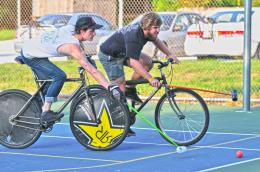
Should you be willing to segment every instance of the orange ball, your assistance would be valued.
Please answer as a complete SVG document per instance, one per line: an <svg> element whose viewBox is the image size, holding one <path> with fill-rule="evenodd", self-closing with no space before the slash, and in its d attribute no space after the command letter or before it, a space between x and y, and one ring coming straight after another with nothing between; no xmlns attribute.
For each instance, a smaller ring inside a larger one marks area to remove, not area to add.
<svg viewBox="0 0 260 172"><path fill-rule="evenodd" d="M243 156L243 151L237 151L236 154L237 159L238 158L242 158Z"/></svg>

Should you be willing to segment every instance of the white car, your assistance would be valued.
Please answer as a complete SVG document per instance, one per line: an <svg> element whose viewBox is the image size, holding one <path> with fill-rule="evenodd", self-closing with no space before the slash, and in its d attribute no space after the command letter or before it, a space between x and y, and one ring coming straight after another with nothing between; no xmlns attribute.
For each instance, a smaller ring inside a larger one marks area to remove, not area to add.
<svg viewBox="0 0 260 172"><path fill-rule="evenodd" d="M218 11L210 17L211 22L207 23L198 22L189 27L184 45L186 54L193 56L243 56L244 38L244 8L234 8L232 9L220 10ZM252 32L251 43L251 55L260 58L260 19L260 8L252 8L252 27L251 34Z"/></svg>
<svg viewBox="0 0 260 172"><path fill-rule="evenodd" d="M40 17L33 26L29 27L31 26L25 25L20 27L17 31L16 35L16 39L14 43L14 48L16 52L20 52L21 50L22 45L24 41L33 37L38 36L45 32L46 31L50 31L66 25L75 25L78 18L86 16L92 17L96 23L101 24L103 27L97 30L96 31L96 35L93 40L94 41L84 41L82 44L82 49L83 47L85 53L89 55L93 55L96 54L96 47L101 37L108 35L113 32L114 32L114 27L105 19L101 16L97 14L93 13L58 13L56 14L51 14L44 16Z"/></svg>
<svg viewBox="0 0 260 172"><path fill-rule="evenodd" d="M163 41L172 53L179 57L187 56L184 50L184 43L186 35L186 33L190 25L192 25L195 20L198 21L203 22L203 19L200 14L191 12L157 12L160 16L161 17L163 22L159 36L158 34L159 39ZM152 42L148 42L144 47L142 52L143 52L152 57L157 58L164 57L164 54L158 50L158 49ZM134 23L140 20L142 16L138 16L132 23Z"/></svg>

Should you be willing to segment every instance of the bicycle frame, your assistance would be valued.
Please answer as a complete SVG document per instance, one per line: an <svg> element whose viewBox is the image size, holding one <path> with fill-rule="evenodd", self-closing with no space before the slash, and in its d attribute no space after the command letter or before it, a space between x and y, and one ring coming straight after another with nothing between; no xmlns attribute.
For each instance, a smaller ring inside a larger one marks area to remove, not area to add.
<svg viewBox="0 0 260 172"><path fill-rule="evenodd" d="M168 94L170 87L169 87L164 73L162 69L167 66L170 62L169 60L167 63L163 63L160 61L153 61L153 63L159 63L160 65L158 66L159 72L160 70L161 77L155 77L160 81L162 81L161 85L152 92L147 98L137 109L137 111L141 111L143 108L154 96L163 86L165 89L166 94ZM132 80L126 81L126 85L135 85L149 83L149 81L145 79L142 79L138 80ZM132 104L133 108L135 106L135 102L133 101L132 100ZM135 112L132 113L136 114Z"/></svg>
<svg viewBox="0 0 260 172"><path fill-rule="evenodd" d="M72 100L80 94L82 89L86 90L85 91L86 97L88 101L91 105L93 114L94 114L95 117L95 111L93 111L93 104L91 100L88 100L91 98L87 95L89 95L89 90L87 84L86 86L85 78L84 74L85 72L84 68L80 67L77 69L79 70L80 78L69 78L64 82L79 82L80 80L81 84L78 87L72 94L69 99L65 101L63 105L61 106L57 112L57 113L61 113L67 106ZM43 96L42 92L44 87L48 82L52 82L52 80L42 80L38 79L37 75L33 72L34 79L36 83L38 89L26 103L20 110L17 114L13 115L10 121L16 121L15 118L19 117L26 109L27 107L37 95L39 93L43 102L44 102ZM19 120L20 123L26 123L36 125L38 125L38 123L27 122Z"/></svg>

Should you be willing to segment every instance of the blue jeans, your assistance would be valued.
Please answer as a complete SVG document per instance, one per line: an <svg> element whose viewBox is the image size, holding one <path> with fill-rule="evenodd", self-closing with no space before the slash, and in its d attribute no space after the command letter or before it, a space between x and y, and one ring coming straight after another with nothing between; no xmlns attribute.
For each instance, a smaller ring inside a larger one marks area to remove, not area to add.
<svg viewBox="0 0 260 172"><path fill-rule="evenodd" d="M51 62L50 62L48 58L34 58L30 59L25 57L22 55L22 59L27 65L31 67L31 68L37 76L38 78L43 80L46 79L52 79L52 82L48 83L45 87L43 91L43 93L45 97L45 102L52 102L50 103L57 101L57 97L62 88L63 85L66 80L67 77L65 73L59 68L54 64Z"/></svg>

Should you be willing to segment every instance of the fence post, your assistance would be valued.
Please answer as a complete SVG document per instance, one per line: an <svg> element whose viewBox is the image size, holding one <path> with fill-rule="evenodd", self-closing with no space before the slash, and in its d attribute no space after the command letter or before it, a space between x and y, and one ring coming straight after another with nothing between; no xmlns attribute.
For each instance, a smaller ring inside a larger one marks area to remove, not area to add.
<svg viewBox="0 0 260 172"><path fill-rule="evenodd" d="M118 0L119 6L119 14L118 18L119 16L118 21L118 27L121 28L123 27L123 15L124 15L123 11L124 7L124 3L123 0Z"/></svg>
<svg viewBox="0 0 260 172"><path fill-rule="evenodd" d="M17 0L17 28L20 28L21 24L21 0Z"/></svg>
<svg viewBox="0 0 260 172"><path fill-rule="evenodd" d="M243 68L243 110L246 111L250 111L250 97L251 79L251 24L252 4L252 0L248 0L244 2L246 3L245 4L244 9L245 7L244 14L245 19L244 28L244 49Z"/></svg>

